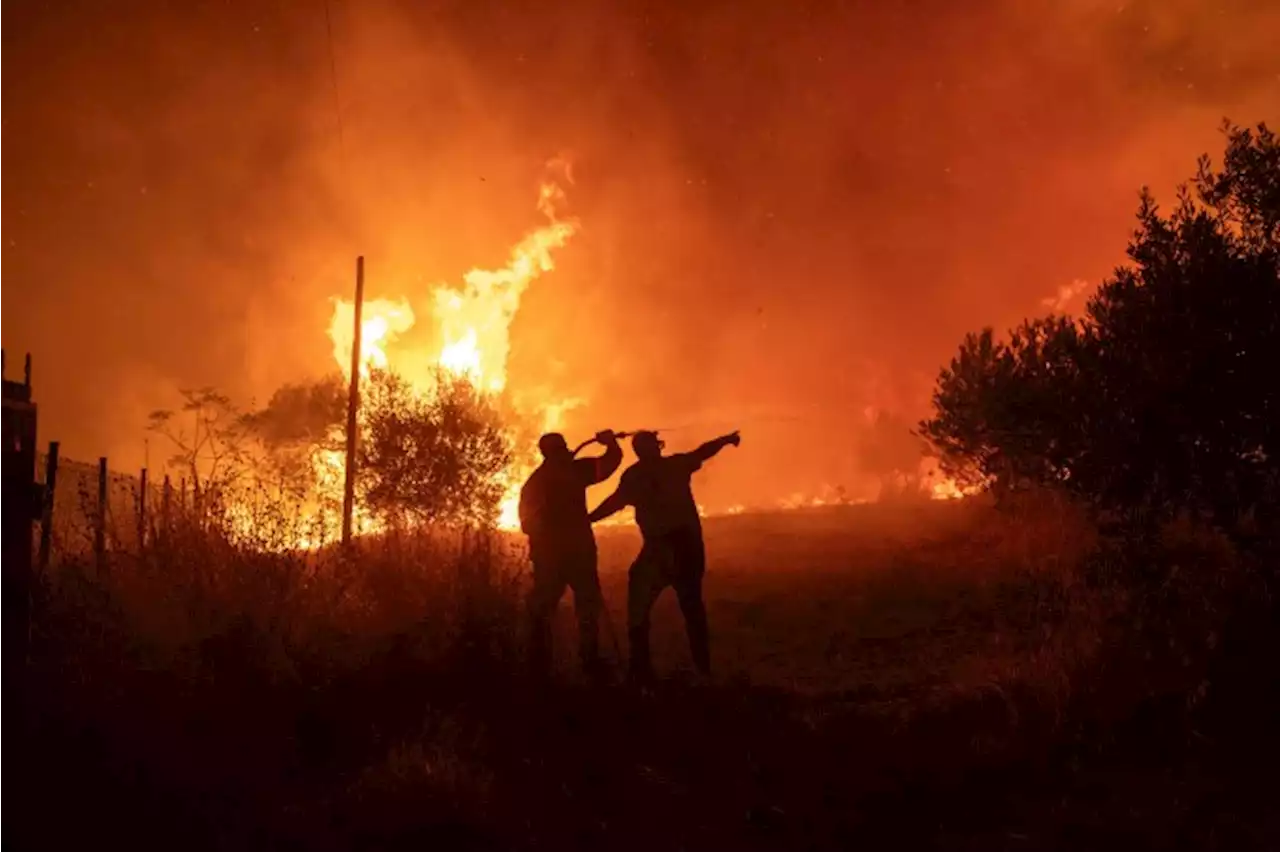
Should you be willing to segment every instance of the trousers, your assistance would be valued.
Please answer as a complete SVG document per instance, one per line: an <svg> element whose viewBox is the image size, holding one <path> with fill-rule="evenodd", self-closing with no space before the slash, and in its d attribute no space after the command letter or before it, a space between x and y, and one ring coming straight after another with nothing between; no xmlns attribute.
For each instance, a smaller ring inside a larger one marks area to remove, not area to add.
<svg viewBox="0 0 1280 852"><path fill-rule="evenodd" d="M700 528L684 528L658 535L646 536L640 552L630 568L628 580L628 632L630 652L629 666L632 677L647 678L653 675L650 648L650 615L653 606L663 590L669 586L674 589L683 618L694 665L704 675L710 675L709 631L702 587L705 570L705 550Z"/></svg>
<svg viewBox="0 0 1280 852"><path fill-rule="evenodd" d="M597 567L597 551L593 544L540 553L533 558L533 584L528 601L530 628L529 663L534 670L542 674L549 673L551 668L552 619L566 588L573 590L574 608L578 624L580 661L585 671L593 671L599 662L598 625L603 602Z"/></svg>

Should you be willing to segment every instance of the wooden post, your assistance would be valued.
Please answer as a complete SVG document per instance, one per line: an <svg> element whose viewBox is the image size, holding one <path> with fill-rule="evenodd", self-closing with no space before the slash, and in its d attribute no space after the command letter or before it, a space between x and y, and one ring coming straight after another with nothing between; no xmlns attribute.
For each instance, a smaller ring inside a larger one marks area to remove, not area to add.
<svg viewBox="0 0 1280 852"><path fill-rule="evenodd" d="M97 569L101 573L105 566L106 530L108 499L108 462L106 457L100 457L98 469L98 497L94 531L95 535L94 544L95 560Z"/></svg>
<svg viewBox="0 0 1280 852"><path fill-rule="evenodd" d="M362 340L362 309L364 282L364 259L361 255L357 260L356 287L354 306L354 328L351 358L351 370L346 431L346 453L342 531L342 541L344 545L349 544L352 536L352 529L356 470L357 422L359 403L359 386Z"/></svg>
<svg viewBox="0 0 1280 852"><path fill-rule="evenodd" d="M172 488L170 476L165 474L163 482L161 513L161 530L166 536L170 528L171 502Z"/></svg>
<svg viewBox="0 0 1280 852"><path fill-rule="evenodd" d="M3 608L3 640L1 644L7 686L10 672L14 672L15 684L19 683L28 657L35 537L34 523L41 517L42 499L36 478L36 451L37 409L31 398L30 373L31 358L27 354L24 382L14 382L3 377L3 466L3 498L0 502L3 558L0 562L0 585Z"/></svg>
<svg viewBox="0 0 1280 852"><path fill-rule="evenodd" d="M51 554L51 538L54 515L54 504L56 493L57 474L59 463L60 443L52 440L49 445L46 463L45 485L41 521L41 528L38 561L39 568L43 572L48 566Z"/></svg>
<svg viewBox="0 0 1280 852"><path fill-rule="evenodd" d="M143 467L140 472L140 481L137 526L138 544L139 554L145 548L147 525L146 521L147 511L147 501L148 475L147 468Z"/></svg>

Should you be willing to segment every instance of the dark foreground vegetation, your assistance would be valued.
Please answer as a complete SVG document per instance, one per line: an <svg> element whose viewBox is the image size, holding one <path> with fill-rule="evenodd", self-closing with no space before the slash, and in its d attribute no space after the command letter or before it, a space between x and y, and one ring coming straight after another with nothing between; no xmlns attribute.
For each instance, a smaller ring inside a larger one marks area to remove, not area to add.
<svg viewBox="0 0 1280 852"><path fill-rule="evenodd" d="M518 657L518 556L496 541L382 541L349 565L334 557L307 563L214 550L204 541L175 541L145 559L119 559L102 575L66 564L42 590L24 705L7 695L7 841L15 848L70 848L116 841L128 848L520 848L841 848L864 840L979 848L1274 848L1277 696L1274 615L1255 565L1224 537L1175 524L1139 553L1095 538L1085 520L1056 499L1027 497L1000 514L983 500L715 519L707 532L714 561L707 585L720 675L713 686L691 684L676 607L665 598L658 607L655 654L669 676L652 694L578 683L568 658L555 685L525 680ZM635 545L626 532L604 534L606 592L615 626L622 619L622 561ZM1140 595L1123 578L1140 562L1152 586ZM564 611L558 647L571 657L571 623Z"/></svg>
<svg viewBox="0 0 1280 852"><path fill-rule="evenodd" d="M974 335L939 380L934 416L921 427L950 470L991 483L993 493L947 504L918 501L710 520L708 595L718 679L700 686L682 675L683 645L672 601L659 602L655 656L669 676L651 692L578 683L568 664L552 684L526 678L520 660L524 555L500 533L395 535L361 543L355 554L265 555L205 527L173 530L137 556L115 555L99 567L66 559L38 583L31 656L21 673L5 670L6 839L14 848L351 849L467 848L642 849L845 848L1161 848L1270 849L1279 848L1280 618L1276 605L1280 436L1280 145L1264 126L1255 133L1231 129L1222 172L1203 164L1195 188L1168 219L1144 199L1128 267L1100 288L1082 319L1029 322L1007 341ZM617 529L601 533L610 634L622 635L623 569L637 542ZM572 643L562 623L561 657Z"/></svg>

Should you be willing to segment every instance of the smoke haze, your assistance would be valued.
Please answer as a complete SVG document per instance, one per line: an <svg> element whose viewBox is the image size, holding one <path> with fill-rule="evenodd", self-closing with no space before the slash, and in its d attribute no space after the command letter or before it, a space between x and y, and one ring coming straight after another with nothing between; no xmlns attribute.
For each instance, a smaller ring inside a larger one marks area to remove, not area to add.
<svg viewBox="0 0 1280 852"><path fill-rule="evenodd" d="M58 439L74 459L110 455L116 468L141 466L146 412L175 402L177 388L213 384L245 401L336 368L327 329L334 296L350 297L356 254L367 256L367 297L407 298L424 318L403 343L430 333L431 288L476 267L500 266L521 235L538 224L537 186L547 160L562 154L574 163L566 204L582 228L525 296L513 326L509 387L587 400L567 416L571 441L599 428L695 426L667 436L675 449L741 424L745 440L731 463L709 465L698 495L709 505L749 503L838 484L860 494L882 448L867 433L868 415L885 410L911 422L923 413L935 373L968 331L1082 303L1084 289L1121 261L1141 185L1165 200L1202 152L1219 153L1223 117L1244 124L1280 120L1280 3L1249 0L1025 3L1014 0L790 3L389 2L330 0L331 53L324 2L11 1L4 6L3 340L12 359L32 351L43 440Z"/></svg>

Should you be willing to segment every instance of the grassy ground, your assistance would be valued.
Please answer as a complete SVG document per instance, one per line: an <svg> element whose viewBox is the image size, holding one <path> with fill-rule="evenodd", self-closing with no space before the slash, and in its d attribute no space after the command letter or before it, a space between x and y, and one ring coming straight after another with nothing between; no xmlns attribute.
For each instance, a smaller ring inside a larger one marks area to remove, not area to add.
<svg viewBox="0 0 1280 852"><path fill-rule="evenodd" d="M1216 537L1176 530L1142 556L1114 550L1066 507L1049 500L1002 515L979 502L881 505L710 520L707 589L717 677L714 685L693 685L677 608L668 592L655 612L655 662L665 677L653 693L585 686L574 675L570 601L557 624L561 674L553 684L528 680L519 662L520 553L507 541L380 541L352 562L257 558L189 539L142 560L119 558L104 577L66 565L40 596L35 648L19 703L6 672L7 839L14 848L59 848L119 841L134 848L527 848L651 849L847 848L858 843L909 848L1280 848L1274 764L1275 659L1252 613L1263 597L1240 558ZM638 543L626 529L601 532L602 571L613 628L624 633L625 569ZM1158 567L1155 580L1131 581L1135 559Z"/></svg>
<svg viewBox="0 0 1280 852"><path fill-rule="evenodd" d="M1027 638L1029 612L1006 597L1010 582L1038 579L1055 585L1070 576L1058 570L1064 558L1077 565L1090 538L1083 527L1033 537L1002 522L997 529L984 529L986 506L925 503L901 506L872 505L710 519L705 530L710 565L706 585L710 618L716 634L717 665L727 677L747 677L751 682L815 695L874 686L883 690L899 684L915 688L963 679L977 657L988 661L1014 649ZM615 623L625 624L625 571L640 544L634 531L609 530L601 534L602 578ZM659 602L655 616L655 655L670 667L685 667L688 661L675 597L668 592Z"/></svg>

